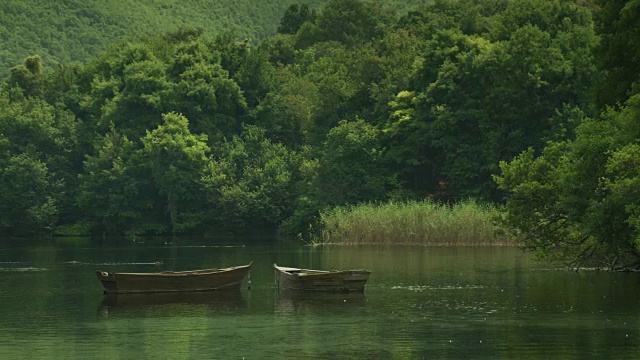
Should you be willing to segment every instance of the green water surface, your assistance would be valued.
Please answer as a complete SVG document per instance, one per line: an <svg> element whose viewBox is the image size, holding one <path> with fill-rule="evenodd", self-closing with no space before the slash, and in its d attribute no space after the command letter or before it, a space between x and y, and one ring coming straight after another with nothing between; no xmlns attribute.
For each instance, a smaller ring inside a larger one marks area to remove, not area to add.
<svg viewBox="0 0 640 360"><path fill-rule="evenodd" d="M31 240L0 240L0 359L640 359L640 274L590 271L574 272L552 270L516 248L454 247L309 247L272 238L254 239L151 239L99 240L62 238L36 242ZM124 296L104 297L94 271L159 271L222 267L245 264L253 260L250 290L245 286L238 292ZM276 261L279 265L323 269L364 268L373 271L364 294L312 294L280 292L275 289L272 265Z"/></svg>

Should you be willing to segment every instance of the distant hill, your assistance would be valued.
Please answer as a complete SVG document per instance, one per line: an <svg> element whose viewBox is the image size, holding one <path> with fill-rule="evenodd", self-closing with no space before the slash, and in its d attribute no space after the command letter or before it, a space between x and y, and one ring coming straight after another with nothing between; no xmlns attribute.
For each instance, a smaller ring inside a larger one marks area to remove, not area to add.
<svg viewBox="0 0 640 360"><path fill-rule="evenodd" d="M231 30L239 38L257 41L274 34L285 11L291 4L305 4L320 11L329 0L125 0L1 0L0 5L0 79L4 78L12 67L22 63L25 58L32 55L39 55L43 58L45 67L84 61L94 56L111 44L127 37L145 34L153 35L168 32L186 26L203 28L205 33L209 35ZM430 0L377 0L386 7L400 12Z"/></svg>
<svg viewBox="0 0 640 360"><path fill-rule="evenodd" d="M0 77L7 75L10 68L22 62L29 55L40 55L48 66L85 60L105 49L107 45L128 36L144 34L156 34L174 30L182 26L202 27L209 34L232 30L239 37L256 41L274 33L287 7L295 3L305 3L314 8L321 8L327 0L164 0L29 0L2 0L0 4Z"/></svg>

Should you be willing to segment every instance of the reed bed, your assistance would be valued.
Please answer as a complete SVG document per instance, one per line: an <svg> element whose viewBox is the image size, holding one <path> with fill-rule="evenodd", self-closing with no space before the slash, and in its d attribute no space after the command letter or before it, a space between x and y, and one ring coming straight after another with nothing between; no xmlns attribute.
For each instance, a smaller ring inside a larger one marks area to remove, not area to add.
<svg viewBox="0 0 640 360"><path fill-rule="evenodd" d="M320 213L321 232L314 235L313 244L340 244L417 245L442 246L483 246L487 245L500 246L514 246L519 244L502 235L494 221L500 211L493 205L481 204L472 200L450 205L430 201L398 203L394 202L383 204L364 204L352 207L339 207Z"/></svg>

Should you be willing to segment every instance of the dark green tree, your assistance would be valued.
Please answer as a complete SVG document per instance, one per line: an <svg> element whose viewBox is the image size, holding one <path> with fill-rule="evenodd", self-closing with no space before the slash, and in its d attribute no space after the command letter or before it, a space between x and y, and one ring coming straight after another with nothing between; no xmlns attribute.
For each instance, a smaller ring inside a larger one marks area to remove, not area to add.
<svg viewBox="0 0 640 360"><path fill-rule="evenodd" d="M283 16L277 29L277 32L283 34L295 34L305 22L314 22L316 18L315 10L310 9L310 7L306 4L299 5L297 4L293 4L288 7Z"/></svg>
<svg viewBox="0 0 640 360"><path fill-rule="evenodd" d="M43 70L43 61L41 57L36 55L28 57L25 59L23 64L11 68L9 77L5 80L5 84L11 87L15 86L19 88L25 97L43 97L43 84L44 79Z"/></svg>
<svg viewBox="0 0 640 360"><path fill-rule="evenodd" d="M356 204L362 202L379 201L384 199L389 190L393 189L394 180L384 165L384 155L380 140L380 132L373 126L360 119L352 122L343 121L336 127L329 132L327 139L321 146L318 160L317 177L313 180L314 196L318 202L327 206Z"/></svg>
<svg viewBox="0 0 640 360"><path fill-rule="evenodd" d="M325 41L338 41L345 45L350 47L358 45L377 37L381 36L383 32L381 28L382 24L380 10L372 5L359 0L329 0L318 17L317 24L321 39Z"/></svg>
<svg viewBox="0 0 640 360"><path fill-rule="evenodd" d="M540 150L549 139L564 135L574 124L556 122L568 118L572 108L581 107L587 109L592 100L590 90L598 77L592 53L597 41L591 20L586 10L567 3L558 3L558 13L571 15L560 20L560 26L534 25L528 22L522 25L505 14L494 27L505 26L511 30L507 39L491 41L489 36L467 35L460 29L435 30L435 36L429 42L429 52L437 54L425 59L415 76L428 84L423 90L419 89L403 102L400 116L392 116L388 129L394 143L409 148L392 150L402 158L406 153L418 167L428 163L430 173L422 173L431 182L425 190L436 193L444 184L451 196L472 196L499 200L501 196L490 176L498 172L498 161L510 159L529 147ZM523 7L534 14L547 3L537 2ZM516 19L526 16L518 12Z"/></svg>
<svg viewBox="0 0 640 360"><path fill-rule="evenodd" d="M623 102L631 95L640 91L640 76L637 71L640 66L640 0L616 0L608 1L600 0L596 2L599 6L596 12L597 30L601 37L599 52L600 65L605 72L606 76L605 80L598 90L598 101L604 105L615 105Z"/></svg>
<svg viewBox="0 0 640 360"><path fill-rule="evenodd" d="M640 203L638 161L640 154L636 141L640 136L640 96L636 95L629 100L622 110L609 109L595 119L585 119L577 129L577 138L573 141L555 142L548 145L537 158L532 150L525 152L509 163L504 162L500 164L502 172L496 179L501 189L506 190L506 211L503 223L513 234L523 240L526 248L536 252L543 258L553 260L571 268L594 266L610 269L640 268L640 240L639 215Z"/></svg>
<svg viewBox="0 0 640 360"><path fill-rule="evenodd" d="M80 183L76 196L79 210L83 214L83 222L87 223L92 232L104 235L121 235L135 228L144 210L140 200L140 190L143 185L148 185L148 179L140 178L136 173L136 167L133 161L133 155L136 149L134 143L113 129L103 137L101 143L95 145L95 155L88 155L84 163L84 172L79 175Z"/></svg>
<svg viewBox="0 0 640 360"><path fill-rule="evenodd" d="M387 198L388 194L398 188L393 173L386 164L386 158L381 142L381 133L377 128L361 119L353 121L343 121L336 127L331 130L323 144L317 148L307 148L302 152L305 159L300 166L300 178L296 186L297 195L293 212L282 224L283 233L308 236L313 227L318 225L320 211L335 206L355 205L359 203L381 201Z"/></svg>

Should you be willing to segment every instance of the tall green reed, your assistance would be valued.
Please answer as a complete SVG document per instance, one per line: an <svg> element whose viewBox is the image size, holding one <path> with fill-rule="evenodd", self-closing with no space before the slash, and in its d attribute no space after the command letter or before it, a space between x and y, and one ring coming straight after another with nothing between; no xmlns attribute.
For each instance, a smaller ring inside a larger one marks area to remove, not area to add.
<svg viewBox="0 0 640 360"><path fill-rule="evenodd" d="M451 205L438 203L432 201L392 202L381 204L365 204L349 207L336 207L320 214L321 231L314 233L313 244L343 244L422 245L472 246L487 245L519 245L515 242L508 240L494 223L494 219L500 214L498 208L492 205L479 203L471 199Z"/></svg>

